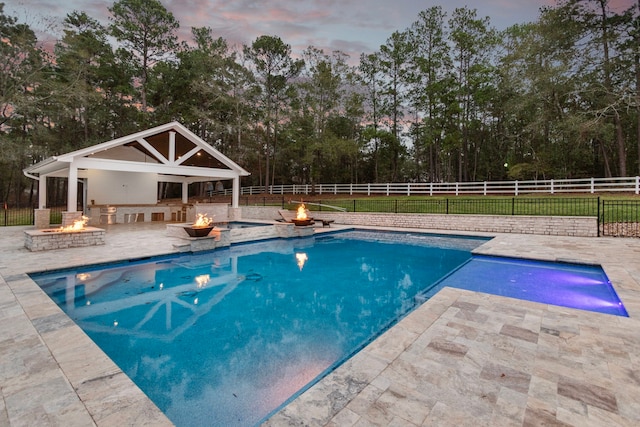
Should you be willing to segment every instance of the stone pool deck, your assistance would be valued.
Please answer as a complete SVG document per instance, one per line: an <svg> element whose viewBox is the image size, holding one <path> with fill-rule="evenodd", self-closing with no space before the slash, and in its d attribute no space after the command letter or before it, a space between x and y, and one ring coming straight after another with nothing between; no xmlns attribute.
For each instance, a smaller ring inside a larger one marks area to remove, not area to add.
<svg viewBox="0 0 640 427"><path fill-rule="evenodd" d="M446 288L264 423L270 426L292 425L301 426L419 426L423 425L452 426L640 426L640 239L604 238L582 238L501 234L475 251L482 254L602 264L631 317L624 318ZM30 253L24 246L24 227L0 227L0 426L122 426L159 426L171 424L155 406L26 275L31 272L171 253L180 239L166 236L164 223L138 223L107 226L105 245Z"/></svg>

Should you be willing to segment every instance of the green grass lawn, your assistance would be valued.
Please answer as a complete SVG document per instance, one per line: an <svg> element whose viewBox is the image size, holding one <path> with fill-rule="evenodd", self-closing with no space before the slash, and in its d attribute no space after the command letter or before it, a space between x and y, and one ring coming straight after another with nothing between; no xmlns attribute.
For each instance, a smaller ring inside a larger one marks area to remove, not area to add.
<svg viewBox="0 0 640 427"><path fill-rule="evenodd" d="M619 195L592 196L531 195L529 196L436 196L432 197L416 196L375 196L363 198L331 198L323 200L319 196L307 202L307 207L313 211L323 210L332 211L331 206L342 208L350 212L428 213L437 214L476 214L499 215L540 215L563 216L599 216L607 222L639 222L640 197ZM287 203L284 208L295 210L297 203ZM314 203L325 205L320 207Z"/></svg>

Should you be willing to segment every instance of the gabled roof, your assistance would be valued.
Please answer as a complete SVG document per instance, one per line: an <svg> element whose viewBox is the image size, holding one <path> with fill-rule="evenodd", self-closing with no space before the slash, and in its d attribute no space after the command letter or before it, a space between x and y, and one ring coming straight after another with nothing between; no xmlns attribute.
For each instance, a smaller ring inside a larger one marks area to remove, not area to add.
<svg viewBox="0 0 640 427"><path fill-rule="evenodd" d="M25 169L24 174L29 175L68 176L68 169L72 163L79 169L96 169L138 172L152 172L165 175L192 176L214 179L228 179L251 174L245 170L178 122L173 122L96 145L46 159Z"/></svg>

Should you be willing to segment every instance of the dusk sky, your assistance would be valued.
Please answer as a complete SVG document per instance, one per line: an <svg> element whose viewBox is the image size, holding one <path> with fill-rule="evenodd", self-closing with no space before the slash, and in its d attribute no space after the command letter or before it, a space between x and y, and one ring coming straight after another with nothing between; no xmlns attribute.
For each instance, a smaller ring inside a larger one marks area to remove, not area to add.
<svg viewBox="0 0 640 427"><path fill-rule="evenodd" d="M216 37L223 37L231 45L249 44L260 35L276 35L292 46L293 54L298 54L311 45L322 49L329 53L334 50L340 50L350 55L352 61L357 61L361 53L370 53L378 49L395 30L403 31L416 21L420 11L440 4L449 17L455 8L467 6L477 10L479 17L489 17L491 25L499 29L504 29L511 25L536 20L540 7L557 4L555 0L381 0L161 0L162 4L173 13L180 24L180 39L190 39L191 27L211 27ZM83 11L106 26L110 22L108 9L114 2L110 0L0 0L5 2L5 12L36 28L45 26L45 22L59 26L66 14L76 10ZM610 7L619 12L635 2L635 0L610 0ZM39 33L39 39L51 45L58 36Z"/></svg>

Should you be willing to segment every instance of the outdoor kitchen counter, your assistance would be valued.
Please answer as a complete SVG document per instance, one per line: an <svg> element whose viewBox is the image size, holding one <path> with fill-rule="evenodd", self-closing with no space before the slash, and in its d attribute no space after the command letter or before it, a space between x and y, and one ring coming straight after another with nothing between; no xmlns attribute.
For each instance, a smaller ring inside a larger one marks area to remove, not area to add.
<svg viewBox="0 0 640 427"><path fill-rule="evenodd" d="M87 212L89 218L89 224L98 226L107 224L141 222L164 221L182 221L186 215L186 209L188 205L175 204L139 205L92 205L88 207Z"/></svg>

